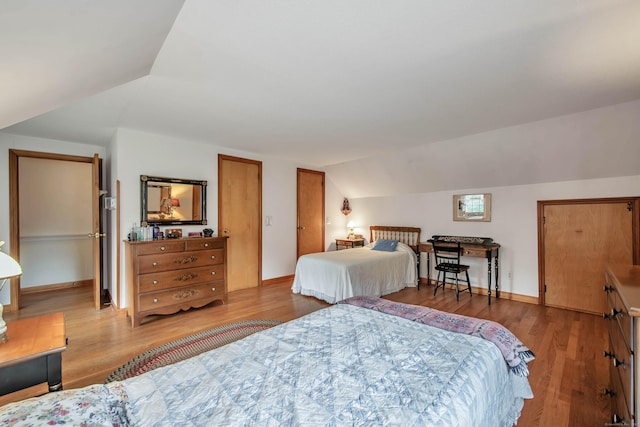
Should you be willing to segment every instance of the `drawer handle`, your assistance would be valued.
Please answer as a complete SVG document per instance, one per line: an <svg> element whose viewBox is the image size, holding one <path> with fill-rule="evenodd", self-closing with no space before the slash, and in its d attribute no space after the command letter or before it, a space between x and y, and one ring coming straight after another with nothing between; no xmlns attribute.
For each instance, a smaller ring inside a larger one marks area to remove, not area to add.
<svg viewBox="0 0 640 427"><path fill-rule="evenodd" d="M624 369L628 368L627 367L627 364L618 360L618 359L614 357L613 359L613 363L614 367L621 367Z"/></svg>
<svg viewBox="0 0 640 427"><path fill-rule="evenodd" d="M198 277L197 274L189 273L188 273L181 276L176 279L178 281L186 281L191 280Z"/></svg>
<svg viewBox="0 0 640 427"><path fill-rule="evenodd" d="M154 267L158 266L158 262L156 261L155 260L152 264L153 268Z"/></svg>
<svg viewBox="0 0 640 427"><path fill-rule="evenodd" d="M161 246L160 249L161 251L165 251L166 249L166 247L165 246Z"/></svg>
<svg viewBox="0 0 640 427"><path fill-rule="evenodd" d="M174 299L182 299L189 298L193 296L198 294L198 292L197 290L189 289L191 290L186 290L179 293L174 294Z"/></svg>
<svg viewBox="0 0 640 427"><path fill-rule="evenodd" d="M189 256L191 257L187 257L175 260L175 263L180 264L186 264L190 263L195 262L199 259L198 258L194 256Z"/></svg>
<svg viewBox="0 0 640 427"><path fill-rule="evenodd" d="M604 390L604 394L605 396L608 395L612 397L616 396L616 393L612 390L610 390L606 388Z"/></svg>
<svg viewBox="0 0 640 427"><path fill-rule="evenodd" d="M211 258L213 260L217 257L214 255L212 255Z"/></svg>
<svg viewBox="0 0 640 427"><path fill-rule="evenodd" d="M158 303L158 299L156 298L154 298L153 301L153 303Z"/></svg>
<svg viewBox="0 0 640 427"><path fill-rule="evenodd" d="M204 243L204 247L209 247L209 244L208 243Z"/></svg>
<svg viewBox="0 0 640 427"><path fill-rule="evenodd" d="M217 291L216 290L215 286L214 288L211 288L212 293L213 292Z"/></svg>
<svg viewBox="0 0 640 427"><path fill-rule="evenodd" d="M152 284L153 282L153 285L157 285L158 283L158 281L157 280L153 280Z"/></svg>
<svg viewBox="0 0 640 427"><path fill-rule="evenodd" d="M603 317L605 320L609 320L613 319L613 316L607 313L603 313Z"/></svg>
<svg viewBox="0 0 640 427"><path fill-rule="evenodd" d="M612 423L615 425L628 425L625 419L616 414L615 413L612 417Z"/></svg>
<svg viewBox="0 0 640 427"><path fill-rule="evenodd" d="M217 272L213 271L211 273L212 277L214 275L216 275L216 273Z"/></svg>
<svg viewBox="0 0 640 427"><path fill-rule="evenodd" d="M612 318L617 317L624 317L624 312L621 310L617 310L614 308L612 308L611 312L611 316Z"/></svg>
<svg viewBox="0 0 640 427"><path fill-rule="evenodd" d="M603 288L604 292L609 293L613 291L614 290L613 286L609 286L606 285L605 284Z"/></svg>

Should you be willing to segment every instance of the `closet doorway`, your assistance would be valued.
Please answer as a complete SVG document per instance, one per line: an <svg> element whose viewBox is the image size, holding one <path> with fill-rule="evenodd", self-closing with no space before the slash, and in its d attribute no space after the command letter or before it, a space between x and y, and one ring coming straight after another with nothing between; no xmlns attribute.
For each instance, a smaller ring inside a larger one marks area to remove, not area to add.
<svg viewBox="0 0 640 427"><path fill-rule="evenodd" d="M609 264L637 264L640 256L639 238L640 228L640 198L634 197L617 198L538 201L539 262L539 291L540 303L544 305L600 315L608 310L603 289L605 270Z"/></svg>
<svg viewBox="0 0 640 427"><path fill-rule="evenodd" d="M101 309L102 281L102 237L100 215L100 160L97 154L92 157L86 157L11 149L9 153L10 215L10 227L11 255L22 264L24 273L20 278L12 280L10 310L17 311L20 307L21 286L34 290L53 290L77 286L88 281L92 287L95 310Z"/></svg>

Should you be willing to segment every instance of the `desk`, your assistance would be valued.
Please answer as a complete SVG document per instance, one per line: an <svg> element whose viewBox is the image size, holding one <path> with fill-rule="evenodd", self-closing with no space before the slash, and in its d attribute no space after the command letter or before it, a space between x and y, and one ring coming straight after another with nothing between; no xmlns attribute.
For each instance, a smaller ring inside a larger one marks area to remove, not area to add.
<svg viewBox="0 0 640 427"><path fill-rule="evenodd" d="M47 382L49 387L49 391L57 391L62 389L61 353L66 349L66 342L63 312L17 320L7 323L7 341L0 345L0 396Z"/></svg>
<svg viewBox="0 0 640 427"><path fill-rule="evenodd" d="M487 259L488 289L488 304L491 305L491 300L492 272L495 279L495 297L499 299L499 251L500 245L496 243L461 243L462 256L477 257ZM431 239L425 242L420 242L418 251L426 253L427 257L427 277L428 283L430 283L431 255L433 251L432 243L434 239ZM456 237L452 237L450 241L453 243ZM495 267L492 261L495 260ZM463 237L460 239L469 239Z"/></svg>

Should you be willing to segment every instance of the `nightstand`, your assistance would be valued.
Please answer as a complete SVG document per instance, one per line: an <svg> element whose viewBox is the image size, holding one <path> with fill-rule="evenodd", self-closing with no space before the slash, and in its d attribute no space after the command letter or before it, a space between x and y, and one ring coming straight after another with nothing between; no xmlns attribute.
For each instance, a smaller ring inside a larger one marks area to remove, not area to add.
<svg viewBox="0 0 640 427"><path fill-rule="evenodd" d="M7 342L0 344L0 396L46 382L50 391L57 391L62 389L61 353L66 349L64 318L63 312L51 314L7 322Z"/></svg>
<svg viewBox="0 0 640 427"><path fill-rule="evenodd" d="M353 248L358 247L363 247L364 245L364 240L363 238L355 239L348 239L344 238L346 239L336 239L336 250Z"/></svg>

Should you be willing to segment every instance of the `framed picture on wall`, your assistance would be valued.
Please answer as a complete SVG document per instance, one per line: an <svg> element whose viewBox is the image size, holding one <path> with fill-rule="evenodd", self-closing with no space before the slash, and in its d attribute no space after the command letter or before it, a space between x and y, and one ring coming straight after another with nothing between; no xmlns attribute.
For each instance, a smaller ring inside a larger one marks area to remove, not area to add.
<svg viewBox="0 0 640 427"><path fill-rule="evenodd" d="M453 221L474 221L491 222L491 193L483 193L481 194L469 194L453 195Z"/></svg>

